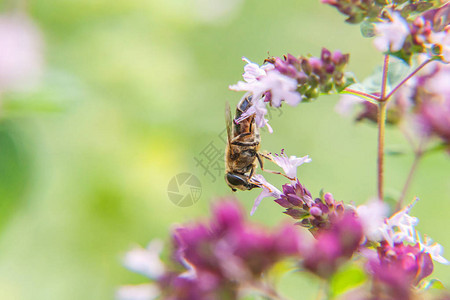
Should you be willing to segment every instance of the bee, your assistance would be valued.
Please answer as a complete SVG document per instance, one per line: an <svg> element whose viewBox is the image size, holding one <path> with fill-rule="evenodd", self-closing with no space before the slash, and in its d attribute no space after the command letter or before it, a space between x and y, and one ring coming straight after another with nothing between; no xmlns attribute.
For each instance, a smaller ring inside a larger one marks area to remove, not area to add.
<svg viewBox="0 0 450 300"><path fill-rule="evenodd" d="M262 165L262 161L259 152L261 139L259 129L256 125L255 116L251 116L243 120L238 125L234 120L238 119L244 112L252 106L252 95L248 95L243 97L237 106L236 111L235 119L232 119L229 105L227 103L225 119L226 117L227 138L228 140L225 153L225 180L232 191L241 190L249 190L260 186L250 181L253 175L257 166L257 160Z"/></svg>

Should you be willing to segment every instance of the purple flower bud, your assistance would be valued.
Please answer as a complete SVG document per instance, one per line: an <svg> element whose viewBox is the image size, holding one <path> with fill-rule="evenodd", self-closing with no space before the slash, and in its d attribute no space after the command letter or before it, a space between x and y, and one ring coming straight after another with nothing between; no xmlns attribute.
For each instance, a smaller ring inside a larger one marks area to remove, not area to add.
<svg viewBox="0 0 450 300"><path fill-rule="evenodd" d="M301 61L301 67L304 73L309 76L311 74L312 70L312 68L307 58L303 58Z"/></svg>
<svg viewBox="0 0 450 300"><path fill-rule="evenodd" d="M339 51L335 51L332 55L332 60L335 65L342 65L342 64L346 63L345 55L344 55Z"/></svg>
<svg viewBox="0 0 450 300"><path fill-rule="evenodd" d="M303 267L304 267L317 275L324 278L328 278L334 274L337 269L345 260L349 259L358 248L363 236L362 227L357 218L351 214L348 213L334 223L330 229L321 232L317 234L317 241L306 250L305 251L305 258L303 262Z"/></svg>
<svg viewBox="0 0 450 300"><path fill-rule="evenodd" d="M284 213L290 216L295 219L299 219L305 215L305 212L295 208L288 208Z"/></svg>
<svg viewBox="0 0 450 300"><path fill-rule="evenodd" d="M322 71L323 64L321 60L315 57L311 57L309 60L309 63L311 67L313 72L317 74L320 74Z"/></svg>
<svg viewBox="0 0 450 300"><path fill-rule="evenodd" d="M315 206L310 209L310 214L316 217L318 217L322 215L322 211L319 207Z"/></svg>
<svg viewBox="0 0 450 300"><path fill-rule="evenodd" d="M331 62L331 53L328 49L324 48L322 48L321 57L322 62L323 62L327 64Z"/></svg>
<svg viewBox="0 0 450 300"><path fill-rule="evenodd" d="M331 64L327 64L326 66L325 64L325 69L326 73L331 74L333 74L335 70L335 66Z"/></svg>
<svg viewBox="0 0 450 300"><path fill-rule="evenodd" d="M333 206L335 203L335 201L332 194L331 193L327 193L324 195L324 199L327 205Z"/></svg>

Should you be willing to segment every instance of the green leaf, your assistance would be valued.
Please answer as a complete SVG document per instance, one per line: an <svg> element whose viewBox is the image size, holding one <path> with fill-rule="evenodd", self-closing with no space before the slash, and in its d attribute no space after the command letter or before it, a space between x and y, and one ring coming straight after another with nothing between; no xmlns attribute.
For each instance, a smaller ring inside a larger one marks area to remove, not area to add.
<svg viewBox="0 0 450 300"><path fill-rule="evenodd" d="M445 289L445 287L442 282L436 279L431 279L429 280L422 280L419 285L419 289L424 290L436 289L441 290Z"/></svg>
<svg viewBox="0 0 450 300"><path fill-rule="evenodd" d="M356 79L354 77L353 73L349 72L346 72L345 75L345 82L343 85L337 86L336 87L337 92L340 93L346 88L356 83Z"/></svg>
<svg viewBox="0 0 450 300"><path fill-rule="evenodd" d="M387 77L387 89L388 93L391 90L406 77L409 75L412 70L410 66L403 61L394 57L393 56L390 60ZM378 66L362 83L363 91L369 93L380 92L381 88L382 76L382 66Z"/></svg>
<svg viewBox="0 0 450 300"><path fill-rule="evenodd" d="M336 273L335 273L331 279L330 286L331 292L333 297L345 293L345 292L362 284L368 279L362 267L352 264L348 264L342 268Z"/></svg>
<svg viewBox="0 0 450 300"><path fill-rule="evenodd" d="M324 196L324 188L322 188L319 193L319 197L323 200Z"/></svg>
<svg viewBox="0 0 450 300"><path fill-rule="evenodd" d="M367 38L374 37L375 35L375 27L374 23L366 20L360 24L360 29L362 36Z"/></svg>
<svg viewBox="0 0 450 300"><path fill-rule="evenodd" d="M385 149L385 153L386 155L395 156L404 155L408 152L403 148L404 147L398 146L391 145Z"/></svg>
<svg viewBox="0 0 450 300"><path fill-rule="evenodd" d="M430 154L436 152L442 151L448 149L449 147L449 145L444 143L440 143L436 145L431 147L425 151L426 154Z"/></svg>

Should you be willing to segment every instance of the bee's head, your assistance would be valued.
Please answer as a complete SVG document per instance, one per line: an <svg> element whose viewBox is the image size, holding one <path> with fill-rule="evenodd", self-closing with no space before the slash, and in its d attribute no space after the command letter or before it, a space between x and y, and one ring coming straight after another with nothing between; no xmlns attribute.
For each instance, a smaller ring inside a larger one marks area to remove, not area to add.
<svg viewBox="0 0 450 300"><path fill-rule="evenodd" d="M236 173L227 173L225 176L225 180L230 188L231 188L233 192L237 191L237 189L242 190L250 190L258 186L249 182L248 181L249 177L242 174Z"/></svg>

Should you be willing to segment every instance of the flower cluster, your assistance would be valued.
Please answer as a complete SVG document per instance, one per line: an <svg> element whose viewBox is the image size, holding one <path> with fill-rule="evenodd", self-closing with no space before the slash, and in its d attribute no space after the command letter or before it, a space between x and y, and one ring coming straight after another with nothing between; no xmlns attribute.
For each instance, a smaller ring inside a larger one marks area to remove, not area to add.
<svg viewBox="0 0 450 300"><path fill-rule="evenodd" d="M296 182L283 185L283 192L278 199L274 201L286 209L284 213L295 219L300 220L298 224L310 230L314 234L315 234L322 229L329 229L334 221L342 216L346 210L343 202L336 202L331 193L327 193L313 200L309 191L297 180Z"/></svg>
<svg viewBox="0 0 450 300"><path fill-rule="evenodd" d="M266 105L268 104L279 108L284 100L289 106L295 106L303 100L311 100L317 98L320 93L328 93L342 90L353 82L352 76L344 73L345 66L348 64L349 56L338 51L332 53L324 47L320 58L314 57L301 57L297 58L289 54L282 58L276 57L267 58L261 67L245 58L242 59L248 63L244 68L243 81L239 81L237 84L229 86L231 90L240 91L244 91L252 95L252 106L235 121L238 123L254 114L258 127L269 126L269 131L272 131L265 118L267 112Z"/></svg>
<svg viewBox="0 0 450 300"><path fill-rule="evenodd" d="M424 244L418 238L419 234L415 229L418 219L409 215L413 203L384 221L382 225L378 228L379 243L376 247L376 253L366 254L368 257L367 269L373 276L373 293L383 299L410 299L412 291L410 286L417 286L421 281L432 273L434 267L432 260L448 265L448 261L442 257L442 247L438 244L429 242Z"/></svg>
<svg viewBox="0 0 450 300"><path fill-rule="evenodd" d="M172 255L174 267L163 266L159 259L160 246L155 247L154 243L147 250L141 249L130 251L125 258L125 265L132 270L144 275L155 282L153 285L127 286L118 290L118 299L137 299L136 295L142 294L150 295L150 291L157 295L161 295L165 299L236 299L240 288L256 285L261 278L261 273L268 271L276 262L289 257L299 257L302 249L302 238L295 226L287 225L270 232L259 226L246 222L241 208L236 201L221 201L214 206L212 219L207 223L200 223L176 228L173 233L174 245ZM143 299L153 299L151 296Z"/></svg>
<svg viewBox="0 0 450 300"><path fill-rule="evenodd" d="M315 242L305 252L302 266L311 272L323 278L327 278L333 275L341 264L351 258L355 251L357 251L363 238L363 228L359 219L352 212L347 212L333 222L331 227L327 230L320 231Z"/></svg>
<svg viewBox="0 0 450 300"><path fill-rule="evenodd" d="M410 299L411 285L417 285L423 279L431 274L433 270L433 265L430 254L420 250L419 245L406 245L402 243L396 244L394 247L383 241L381 245L377 250L378 258L369 261L368 266L369 272L373 273L375 294L385 297L391 297L387 299Z"/></svg>
<svg viewBox="0 0 450 300"><path fill-rule="evenodd" d="M376 17L380 15L384 7L384 1L360 0L353 1L349 0L321 0L322 3L328 4L337 8L339 12L347 16L346 22L353 24L359 23L368 18L372 18Z"/></svg>
<svg viewBox="0 0 450 300"><path fill-rule="evenodd" d="M450 38L448 34L448 18L446 17L450 8L449 2L439 7L439 2L433 3L429 1L395 1L391 2L381 1L367 1L361 0L357 1L341 0L322 0L322 2L333 6L349 18L345 20L350 23L359 23L363 22L362 29L363 34L369 37L375 36L374 43L377 49L383 52L391 54L409 63L413 54L427 52L431 55L436 55L444 60L449 61L449 56L448 47Z"/></svg>

